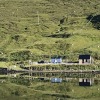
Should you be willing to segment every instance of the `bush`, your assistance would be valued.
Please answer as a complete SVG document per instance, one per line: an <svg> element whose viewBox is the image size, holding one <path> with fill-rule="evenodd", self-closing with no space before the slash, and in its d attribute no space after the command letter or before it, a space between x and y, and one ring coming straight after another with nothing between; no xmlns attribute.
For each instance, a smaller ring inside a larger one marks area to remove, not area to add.
<svg viewBox="0 0 100 100"><path fill-rule="evenodd" d="M15 52L10 54L10 59L13 61L20 61L29 60L30 58L31 52L29 51L18 51L20 52Z"/></svg>
<svg viewBox="0 0 100 100"><path fill-rule="evenodd" d="M6 58L2 58L4 57L0 58L0 61L8 61L8 59Z"/></svg>
<svg viewBox="0 0 100 100"><path fill-rule="evenodd" d="M100 29L100 15L92 16L94 15L90 15L87 17L87 21L88 20L93 24L94 28L98 29L99 31Z"/></svg>
<svg viewBox="0 0 100 100"><path fill-rule="evenodd" d="M22 85L29 86L30 84L30 83L29 79L19 78L14 78L16 79L12 79L11 82L14 83Z"/></svg>

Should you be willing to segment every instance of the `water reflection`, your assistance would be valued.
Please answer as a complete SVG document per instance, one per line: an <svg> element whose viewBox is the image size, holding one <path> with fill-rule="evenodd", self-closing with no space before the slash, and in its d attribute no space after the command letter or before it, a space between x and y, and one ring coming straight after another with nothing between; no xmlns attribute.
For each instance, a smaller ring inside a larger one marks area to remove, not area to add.
<svg viewBox="0 0 100 100"><path fill-rule="evenodd" d="M94 73L47 73L37 72L39 73L35 72L37 73L33 72L35 73L23 73L19 75L24 76L37 77L47 77L51 78L54 77L67 78L83 78L88 77L89 78L96 77L96 74Z"/></svg>
<svg viewBox="0 0 100 100"><path fill-rule="evenodd" d="M17 76L21 77L19 76L24 77L50 77L48 78L55 77L68 78L83 78L87 77L91 78L94 77L98 77L99 79L100 75L100 74L92 73L58 73L60 72L56 73L53 73L49 72L51 73L47 72L49 73L41 72L36 72L32 73L28 72L27 73L23 72L17 72L19 73L15 72L2 72L1 74L0 72L0 76L12 76L15 77Z"/></svg>
<svg viewBox="0 0 100 100"><path fill-rule="evenodd" d="M100 78L100 72L37 72L33 71L35 72L29 71L25 72L21 71L9 70L6 69L8 68L1 68L0 71L0 79L2 79L6 77L7 78L22 77L31 79L38 78L50 78L48 79L52 78L56 78L55 77L64 79L69 78Z"/></svg>

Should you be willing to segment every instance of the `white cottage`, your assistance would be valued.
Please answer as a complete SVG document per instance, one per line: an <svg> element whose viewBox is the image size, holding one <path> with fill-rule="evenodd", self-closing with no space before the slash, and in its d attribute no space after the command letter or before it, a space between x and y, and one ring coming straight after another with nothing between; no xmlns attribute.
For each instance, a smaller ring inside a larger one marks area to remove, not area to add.
<svg viewBox="0 0 100 100"><path fill-rule="evenodd" d="M94 83L94 79L90 78L80 78L79 81L79 86L90 86Z"/></svg>
<svg viewBox="0 0 100 100"><path fill-rule="evenodd" d="M91 64L93 60L91 56L89 55L79 55L79 64Z"/></svg>

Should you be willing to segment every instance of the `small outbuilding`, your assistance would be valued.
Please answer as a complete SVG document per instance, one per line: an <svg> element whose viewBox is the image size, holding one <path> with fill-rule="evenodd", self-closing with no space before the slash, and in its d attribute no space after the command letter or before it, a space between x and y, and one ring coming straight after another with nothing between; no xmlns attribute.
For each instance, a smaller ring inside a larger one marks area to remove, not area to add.
<svg viewBox="0 0 100 100"><path fill-rule="evenodd" d="M79 55L79 64L91 64L92 62L92 57L89 55Z"/></svg>
<svg viewBox="0 0 100 100"><path fill-rule="evenodd" d="M51 78L51 82L54 83L61 83L62 82L62 78Z"/></svg>
<svg viewBox="0 0 100 100"><path fill-rule="evenodd" d="M59 58L51 58L51 63L62 63L62 58L58 57Z"/></svg>
<svg viewBox="0 0 100 100"><path fill-rule="evenodd" d="M91 86L94 82L95 81L91 78L80 78L79 81L79 86Z"/></svg>

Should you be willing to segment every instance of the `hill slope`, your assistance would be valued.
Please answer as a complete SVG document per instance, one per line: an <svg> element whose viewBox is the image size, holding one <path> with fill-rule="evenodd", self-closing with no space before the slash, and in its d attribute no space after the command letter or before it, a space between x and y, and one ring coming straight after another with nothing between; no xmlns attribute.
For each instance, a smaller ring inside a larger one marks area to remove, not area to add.
<svg viewBox="0 0 100 100"><path fill-rule="evenodd" d="M100 54L100 47L99 49L100 43L100 29L99 31L100 25L100 17L97 18L97 21L95 25L92 20L93 20L94 16L99 16L100 14L100 4L99 0L79 0L56 0L8 0L2 1L0 0L0 47L1 57L6 58L9 54L11 55L10 59L18 60L23 59L24 52L26 54L25 59L34 58L32 59L41 59L41 55L47 55L45 56L56 55L65 55L65 56L71 53L90 53L94 55L94 56ZM92 18L89 17L91 14ZM22 56L20 57L17 59L18 56ZM37 54L39 58L36 57ZM27 53L25 52L28 51Z"/></svg>

